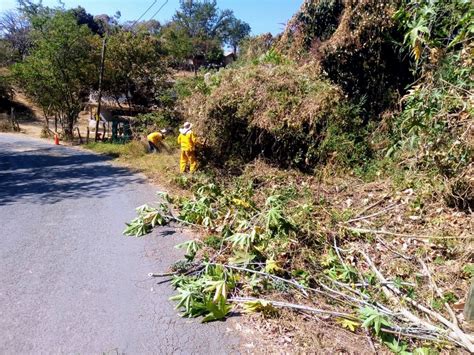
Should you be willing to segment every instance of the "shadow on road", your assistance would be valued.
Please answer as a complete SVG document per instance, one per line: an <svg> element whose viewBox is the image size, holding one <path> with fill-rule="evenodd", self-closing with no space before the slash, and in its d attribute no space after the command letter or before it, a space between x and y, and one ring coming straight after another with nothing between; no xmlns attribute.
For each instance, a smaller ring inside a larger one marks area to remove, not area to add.
<svg viewBox="0 0 474 355"><path fill-rule="evenodd" d="M111 165L106 163L111 158L60 147L49 148L39 147L35 149L20 151L7 147L0 152L0 205L6 205L23 200L31 203L50 204L56 203L64 199L77 198L96 198L105 196L112 193L119 193L117 189L133 183L143 182L140 178L131 174L129 170Z"/></svg>

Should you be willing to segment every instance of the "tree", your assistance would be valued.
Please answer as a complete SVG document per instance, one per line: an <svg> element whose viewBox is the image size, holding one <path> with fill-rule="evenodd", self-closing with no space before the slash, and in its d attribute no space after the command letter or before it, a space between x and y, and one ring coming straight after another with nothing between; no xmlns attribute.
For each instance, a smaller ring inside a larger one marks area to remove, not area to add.
<svg viewBox="0 0 474 355"><path fill-rule="evenodd" d="M118 20L120 19L121 15L120 11L117 11L115 15L113 16L112 17L106 14L97 15L94 17L94 21L99 25L98 33L102 35L119 29L119 25Z"/></svg>
<svg viewBox="0 0 474 355"><path fill-rule="evenodd" d="M161 25L159 21L152 19L151 20L143 21L137 22L139 23L134 24L134 22L127 23L124 27L126 29L131 31L146 32L150 34L157 35L158 35L161 29Z"/></svg>
<svg viewBox="0 0 474 355"><path fill-rule="evenodd" d="M208 38L217 38L222 39L227 24L227 20L233 16L233 12L230 10L219 10L217 6L216 0L205 0L201 1L189 0L180 0L180 8L173 17L173 20L177 25L186 30L190 37L195 38L201 37Z"/></svg>
<svg viewBox="0 0 474 355"><path fill-rule="evenodd" d="M0 33L5 41L9 44L10 48L13 49L14 57L13 59L23 59L26 55L30 47L30 23L27 17L22 13L15 11L6 11L0 18Z"/></svg>
<svg viewBox="0 0 474 355"><path fill-rule="evenodd" d="M232 47L234 55L238 54L237 53L237 49L240 43L246 38L250 35L251 29L250 25L247 23L232 16L227 23L226 27L226 31L224 35L224 39L227 44Z"/></svg>
<svg viewBox="0 0 474 355"><path fill-rule="evenodd" d="M216 59L222 57L222 45L226 42L229 35L232 32L236 39L231 43L237 43L238 39L237 31L231 31L231 25L236 25L238 20L236 20L231 10L222 10L218 9L216 1L212 0L195 1L191 0L180 0L180 8L173 17L172 21L163 29L163 36L170 52L175 54L179 59L191 59L196 71L202 59L208 62L216 61ZM242 26L241 31L245 32L247 29Z"/></svg>
<svg viewBox="0 0 474 355"><path fill-rule="evenodd" d="M71 12L65 12L61 10L56 10L50 15L35 15L32 22L34 27L32 31L33 49L23 62L16 64L13 68L14 73L20 85L33 100L43 108L44 112L52 114L59 119L62 125L64 134L68 139L72 137L74 125L81 110L83 101L88 95L91 84L96 80L98 44L88 27L84 25L80 26Z"/></svg>
<svg viewBox="0 0 474 355"><path fill-rule="evenodd" d="M86 11L83 7L79 6L77 8L70 10L75 18L76 18L77 23L80 25L87 25L92 32L98 34L102 35L103 34L101 26L97 23L92 15Z"/></svg>
<svg viewBox="0 0 474 355"><path fill-rule="evenodd" d="M165 60L165 53L159 40L147 31L143 30L136 33L129 31L119 30L109 36L107 52L104 85L104 93L113 97L120 104L119 99L124 96L129 107L138 106L147 107L151 105L160 105L160 95L165 87L168 72Z"/></svg>
<svg viewBox="0 0 474 355"><path fill-rule="evenodd" d="M10 64L15 60L17 56L17 52L15 50L11 45L11 43L4 39L0 38L0 67L6 66Z"/></svg>

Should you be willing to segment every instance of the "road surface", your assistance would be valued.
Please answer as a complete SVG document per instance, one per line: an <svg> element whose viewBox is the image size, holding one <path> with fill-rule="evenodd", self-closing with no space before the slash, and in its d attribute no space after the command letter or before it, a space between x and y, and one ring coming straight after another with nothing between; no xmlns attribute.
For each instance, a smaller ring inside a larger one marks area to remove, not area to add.
<svg viewBox="0 0 474 355"><path fill-rule="evenodd" d="M142 177L109 163L107 158L75 149L51 144L19 135L0 134L0 353L78 353L135 354L150 353L215 354L238 352L237 333L229 331L230 323L201 324L198 320L181 319L168 299L174 292L167 284L158 285L158 280L146 277L149 272L162 272L181 255L173 246L186 239L181 230L163 228L142 239L128 238L121 235L125 222L134 217L134 208L146 202L153 202L156 188L146 183Z"/></svg>

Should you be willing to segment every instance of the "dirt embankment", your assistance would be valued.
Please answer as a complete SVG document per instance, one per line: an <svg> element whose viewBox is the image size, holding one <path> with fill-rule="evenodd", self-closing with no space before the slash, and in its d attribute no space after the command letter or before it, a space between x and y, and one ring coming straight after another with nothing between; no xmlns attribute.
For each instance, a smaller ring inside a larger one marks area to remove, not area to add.
<svg viewBox="0 0 474 355"><path fill-rule="evenodd" d="M44 138L43 131L45 124L45 115L41 108L29 99L24 93L19 90L15 90L13 96L11 103L11 107L13 107L14 113L20 127L21 132L27 135L38 138ZM78 121L76 125L79 129L82 136L85 136L90 114L88 111L82 111L79 115ZM4 120L9 119L10 112L0 112L0 120ZM54 119L50 118L49 123L49 129L54 131Z"/></svg>

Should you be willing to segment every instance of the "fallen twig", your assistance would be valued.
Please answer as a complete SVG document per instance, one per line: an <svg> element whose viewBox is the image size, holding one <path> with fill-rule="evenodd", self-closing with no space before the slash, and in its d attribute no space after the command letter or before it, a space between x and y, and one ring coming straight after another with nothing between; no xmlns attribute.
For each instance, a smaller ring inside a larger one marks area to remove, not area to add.
<svg viewBox="0 0 474 355"><path fill-rule="evenodd" d="M376 237L379 242L385 246L388 250L406 260L409 261L413 260L413 257L407 256L405 255L400 253L389 246L386 241L379 237Z"/></svg>
<svg viewBox="0 0 474 355"><path fill-rule="evenodd" d="M369 344L374 354L377 354L377 352L374 344L372 340L368 330L366 329L365 328L366 337Z"/></svg>
<svg viewBox="0 0 474 355"><path fill-rule="evenodd" d="M351 223L353 222L371 218L385 213L397 207L398 207L398 202L396 203L394 203L379 211L370 215L357 217L349 220L345 223Z"/></svg>
<svg viewBox="0 0 474 355"><path fill-rule="evenodd" d="M174 276L178 274L177 272L170 272L166 273L149 273L148 276L151 277L167 277Z"/></svg>
<svg viewBox="0 0 474 355"><path fill-rule="evenodd" d="M423 268L432 286L432 287L438 296L442 301L446 309L450 315L453 323L456 327L460 327L459 326L456 316L454 312L448 303L444 300L444 296L440 290L437 286L433 278L432 277L431 273L427 266L422 259L418 259Z"/></svg>
<svg viewBox="0 0 474 355"><path fill-rule="evenodd" d="M378 234L387 235L404 238L417 239L437 239L442 240L459 239L463 239L474 240L474 236L461 236L457 237L449 236L444 237L428 236L424 236L405 234L393 232L382 230L376 230L361 228L342 226L346 229L358 233L365 233Z"/></svg>
<svg viewBox="0 0 474 355"><path fill-rule="evenodd" d="M357 298L338 291L333 289L326 285L320 282L318 283L325 291L320 290L302 285L297 282L293 280L289 280L270 274L264 272L231 265L227 265L214 263L208 263L211 265L221 266L225 268L233 269L238 271L247 272L278 280L292 285L298 289L307 297L309 297L308 291L323 295L339 302L345 303L354 306L358 307L364 305L378 308L382 312L391 315L392 313L387 308L376 305L371 304L366 301Z"/></svg>
<svg viewBox="0 0 474 355"><path fill-rule="evenodd" d="M371 209L375 207L381 203L387 198L389 194L387 192L382 198L371 205L370 205L365 208L354 217L357 218L361 216L365 213Z"/></svg>
<svg viewBox="0 0 474 355"><path fill-rule="evenodd" d="M474 352L474 345L472 344L471 337L466 334L455 325L436 312L432 311L415 301L401 294L401 291L388 285L383 285L382 290L388 299L397 304L400 309L401 314L405 316L412 323L424 326L427 330L435 332L440 336L444 335L450 340L460 345L472 353ZM449 329L448 333L443 329L427 321L423 320L404 307L399 297L419 310L437 320ZM375 274L378 280L386 283L387 281L380 271L377 268L367 253L360 251L361 254L365 259L367 263Z"/></svg>
<svg viewBox="0 0 474 355"><path fill-rule="evenodd" d="M266 302L271 304L272 306L280 308L286 308L295 309L301 311L309 312L313 313L330 315L332 316L341 317L353 320L357 320L356 317L348 313L339 312L327 310L319 309L307 306L290 303L277 301L267 300L258 298L246 297L235 297L227 300L230 302L236 303L259 302Z"/></svg>
<svg viewBox="0 0 474 355"><path fill-rule="evenodd" d="M209 263L209 265L220 266L230 269L257 274L263 276L284 282L292 285L298 289L308 298L308 294L306 290L305 291L306 287L293 280L288 280L275 275L274 275L260 271L248 269L247 268L224 264L213 263ZM312 290L315 291L321 292L322 291L316 290Z"/></svg>

